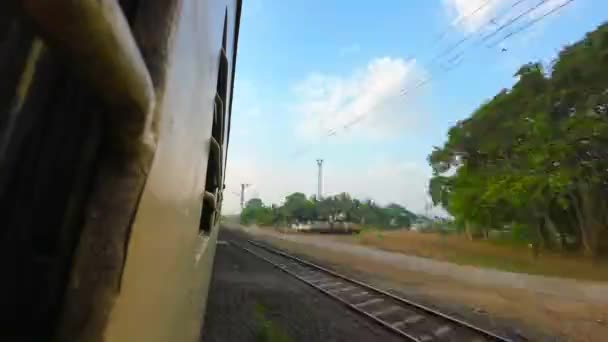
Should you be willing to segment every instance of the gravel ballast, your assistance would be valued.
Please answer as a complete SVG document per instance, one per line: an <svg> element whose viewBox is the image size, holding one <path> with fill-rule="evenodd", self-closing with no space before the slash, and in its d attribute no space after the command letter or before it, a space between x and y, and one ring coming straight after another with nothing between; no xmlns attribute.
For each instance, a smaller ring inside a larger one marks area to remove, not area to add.
<svg viewBox="0 0 608 342"><path fill-rule="evenodd" d="M401 339L349 310L342 304L333 300L320 292L230 244L234 233L223 230L218 242L202 337L204 342L255 341L378 341L389 342Z"/></svg>

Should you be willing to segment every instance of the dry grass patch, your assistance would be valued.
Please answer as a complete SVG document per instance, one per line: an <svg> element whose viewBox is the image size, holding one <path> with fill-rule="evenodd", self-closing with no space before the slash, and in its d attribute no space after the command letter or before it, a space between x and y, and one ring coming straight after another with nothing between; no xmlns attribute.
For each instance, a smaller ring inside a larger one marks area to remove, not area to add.
<svg viewBox="0 0 608 342"><path fill-rule="evenodd" d="M405 254L452 262L459 264L498 269L514 272L565 277L585 280L608 281L608 262L604 260L593 262L589 259L578 255L543 252L537 259L533 258L531 251L526 246L504 245L482 240L471 241L461 236L453 235L443 235L431 233L422 233L402 230L386 232L374 231L364 232L356 236L347 236L335 237L336 240L349 242Z"/></svg>

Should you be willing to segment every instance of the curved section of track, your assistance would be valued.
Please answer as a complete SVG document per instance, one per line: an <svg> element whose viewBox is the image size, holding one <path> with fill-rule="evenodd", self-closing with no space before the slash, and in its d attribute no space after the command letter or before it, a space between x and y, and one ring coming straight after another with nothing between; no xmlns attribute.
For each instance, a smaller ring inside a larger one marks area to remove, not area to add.
<svg viewBox="0 0 608 342"><path fill-rule="evenodd" d="M329 296L341 302L350 309L364 316L408 341L430 342L435 341L469 341L473 342L494 341L510 341L510 340L458 319L392 294L372 286L340 274L316 264L288 254L280 250L252 240L234 241L231 244L246 251L254 256L271 264L280 270L302 281Z"/></svg>

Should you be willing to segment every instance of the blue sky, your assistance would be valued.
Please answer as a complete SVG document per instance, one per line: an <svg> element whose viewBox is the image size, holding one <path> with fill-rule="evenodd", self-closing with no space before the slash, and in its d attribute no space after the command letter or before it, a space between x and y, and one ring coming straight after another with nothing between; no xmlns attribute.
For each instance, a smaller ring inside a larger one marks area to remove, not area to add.
<svg viewBox="0 0 608 342"><path fill-rule="evenodd" d="M469 115L483 102L514 82L513 75L520 65L530 61L551 61L560 47L577 40L608 18L608 0L576 0L527 29L494 47L487 47L505 35L553 10L569 0L385 0L381 1L271 0L245 0L243 6L226 183L225 210L230 213L238 211L238 192L240 182L253 184L246 195L277 203L290 192L300 191L310 195L316 191L316 158L325 158L325 194L348 192L360 198L372 198L381 203L397 202L417 212L423 212L427 202L426 187L431 172L425 158L434 145L441 145L450 126ZM520 15L519 19L483 44L480 39ZM443 53L467 36L472 37L448 53Z"/></svg>

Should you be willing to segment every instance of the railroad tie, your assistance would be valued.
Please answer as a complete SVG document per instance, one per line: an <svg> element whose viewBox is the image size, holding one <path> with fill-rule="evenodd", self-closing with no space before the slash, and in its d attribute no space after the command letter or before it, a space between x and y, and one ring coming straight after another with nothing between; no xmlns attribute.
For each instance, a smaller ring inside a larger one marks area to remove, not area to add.
<svg viewBox="0 0 608 342"><path fill-rule="evenodd" d="M353 286L348 286L346 287L333 290L330 290L330 292L335 293L339 293L349 291L357 288Z"/></svg>
<svg viewBox="0 0 608 342"><path fill-rule="evenodd" d="M424 316L418 315L413 315L406 318L405 322L408 324L415 324L423 320L424 320Z"/></svg>
<svg viewBox="0 0 608 342"><path fill-rule="evenodd" d="M308 269L303 270L305 271L301 271L301 276L309 276L315 274L313 275L318 275L319 273L317 271Z"/></svg>
<svg viewBox="0 0 608 342"><path fill-rule="evenodd" d="M288 273L314 286L337 299L344 301L348 298L348 304L367 316L381 322L387 327L392 327L394 332L398 332L408 339L426 342L452 340L459 337L455 328L465 324L446 315L447 324L435 325L432 329L425 324L427 317L423 312L429 310L423 307L412 310L406 305L407 301L398 297L388 300L378 297L377 293L381 292L363 283L351 282L341 275L333 275L324 272L320 269L316 269L312 266L306 266L293 262L286 261L281 258L264 257L236 244L234 245L247 251L257 257L275 265L284 270L289 268ZM479 342L486 341L485 336L501 341L509 341L501 337L472 326L468 327L485 337L475 337L471 342ZM391 319L397 315L402 318L396 322ZM416 335L411 335L411 330L419 331ZM400 306L390 304L399 304ZM373 306L378 303L382 304Z"/></svg>
<svg viewBox="0 0 608 342"><path fill-rule="evenodd" d="M318 275L308 274L300 274L296 273L296 276L300 277L302 280L308 282L310 278L311 279L315 279Z"/></svg>
<svg viewBox="0 0 608 342"><path fill-rule="evenodd" d="M452 328L450 326L446 325L444 325L435 330L434 333L435 336L441 338L447 335L448 334L452 331Z"/></svg>
<svg viewBox="0 0 608 342"><path fill-rule="evenodd" d="M383 301L383 299L381 298L373 298L371 299L370 299L361 303L355 304L353 305L357 307L357 308L361 308L372 304L378 303Z"/></svg>
<svg viewBox="0 0 608 342"><path fill-rule="evenodd" d="M362 292L361 292L351 295L352 298L356 298L364 296L369 294L368 292L364 291Z"/></svg>
<svg viewBox="0 0 608 342"><path fill-rule="evenodd" d="M321 279L320 275L318 273L316 274L309 274L301 275L302 279L306 281L313 281L317 279Z"/></svg>
<svg viewBox="0 0 608 342"><path fill-rule="evenodd" d="M397 329L399 329L405 326L407 324L403 321L398 321L396 322L391 324L391 326Z"/></svg>
<svg viewBox="0 0 608 342"><path fill-rule="evenodd" d="M421 342L428 342L433 341L433 337L429 335L423 335L418 338L418 340Z"/></svg>
<svg viewBox="0 0 608 342"><path fill-rule="evenodd" d="M402 308L398 306L390 306L390 307L383 310L380 310L372 313L373 316L378 317L388 314L393 313L400 310Z"/></svg>
<svg viewBox="0 0 608 342"><path fill-rule="evenodd" d="M340 282L332 282L328 283L320 284L318 286L324 289L331 287L338 286L336 285L341 285L344 283Z"/></svg>
<svg viewBox="0 0 608 342"><path fill-rule="evenodd" d="M325 282L329 280L332 280L325 277L321 277L319 278L307 280L306 281L313 283L320 283Z"/></svg>
<svg viewBox="0 0 608 342"><path fill-rule="evenodd" d="M400 329L407 325L415 324L423 320L425 316L417 315L412 315L401 321L396 322L391 325L396 329Z"/></svg>

